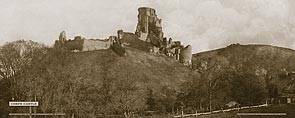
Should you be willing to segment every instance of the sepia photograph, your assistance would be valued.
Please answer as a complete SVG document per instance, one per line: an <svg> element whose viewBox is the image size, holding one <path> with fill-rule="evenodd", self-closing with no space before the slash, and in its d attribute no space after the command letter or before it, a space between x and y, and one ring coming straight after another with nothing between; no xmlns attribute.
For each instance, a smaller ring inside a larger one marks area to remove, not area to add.
<svg viewBox="0 0 295 118"><path fill-rule="evenodd" d="M0 118L295 118L295 0L290 0L0 0Z"/></svg>

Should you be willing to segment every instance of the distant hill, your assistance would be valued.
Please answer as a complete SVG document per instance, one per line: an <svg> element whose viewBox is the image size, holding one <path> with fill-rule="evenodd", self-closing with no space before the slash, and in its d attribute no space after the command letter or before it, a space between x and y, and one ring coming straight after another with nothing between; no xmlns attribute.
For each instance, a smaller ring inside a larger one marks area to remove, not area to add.
<svg viewBox="0 0 295 118"><path fill-rule="evenodd" d="M284 89L292 83L292 79L288 75L293 72L295 72L295 51L291 49L274 46L266 45L247 45L233 44L223 48L219 49L205 52L198 53L193 55L193 69L197 69L201 67L201 63L208 62L214 60L221 65L223 69L231 69L237 71L241 71L250 73L254 75L260 76L264 76L270 83L274 84L280 88L280 89Z"/></svg>

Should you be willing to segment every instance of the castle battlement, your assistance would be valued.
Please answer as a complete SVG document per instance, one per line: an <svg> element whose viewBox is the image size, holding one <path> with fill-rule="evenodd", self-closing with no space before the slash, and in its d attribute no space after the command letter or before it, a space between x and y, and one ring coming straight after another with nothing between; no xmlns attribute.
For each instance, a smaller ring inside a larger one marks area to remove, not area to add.
<svg viewBox="0 0 295 118"><path fill-rule="evenodd" d="M91 51L105 49L111 48L110 47L117 39L117 37L115 36L110 36L109 38L105 39L87 39L81 36L75 36L73 40L69 39L66 38L66 32L64 31L63 30L60 34L59 38L60 39L55 42L55 47L58 47L73 51L77 52L78 51Z"/></svg>

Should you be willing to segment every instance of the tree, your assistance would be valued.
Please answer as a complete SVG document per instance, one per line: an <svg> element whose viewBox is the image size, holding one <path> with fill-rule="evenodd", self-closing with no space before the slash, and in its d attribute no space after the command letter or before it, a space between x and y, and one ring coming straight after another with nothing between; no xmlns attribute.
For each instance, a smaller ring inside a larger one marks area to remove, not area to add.
<svg viewBox="0 0 295 118"><path fill-rule="evenodd" d="M263 85L264 83L260 82L262 81L259 81L258 77L253 74L244 72L240 72L231 71L227 72L227 78L229 78L231 87L230 91L228 95L230 96L231 100L236 101L241 104L243 105L247 105L260 104L264 100L266 96L265 95L266 91L264 86Z"/></svg>
<svg viewBox="0 0 295 118"><path fill-rule="evenodd" d="M147 106L147 110L152 111L154 111L156 106L155 96L153 94L153 90L152 89L148 89L147 101L146 99L147 103L146 102Z"/></svg>
<svg viewBox="0 0 295 118"><path fill-rule="evenodd" d="M40 59L46 52L47 50L45 46L32 41L19 40L13 42L7 43L0 48L0 83L2 84L0 88L3 96L0 96L0 101L2 101L1 105L2 104L7 104L7 102L13 98L16 100L23 100L28 99L29 96L32 96L32 88L26 85L29 83L32 84L32 77L26 75L28 71L32 68L33 63ZM22 77L26 76L29 78L24 78ZM2 105L5 106L7 105Z"/></svg>
<svg viewBox="0 0 295 118"><path fill-rule="evenodd" d="M195 71L193 71L191 76L194 78L188 78L188 80L184 83L181 86L181 92L177 95L177 99L176 108L180 110L181 106L185 106L186 109L190 110L194 110L193 112L198 109L198 110L203 109L205 102L204 102L207 98L207 90L208 90L205 84L206 84L206 82L205 78L200 78L200 74Z"/></svg>
<svg viewBox="0 0 295 118"><path fill-rule="evenodd" d="M208 94L209 108L210 112L212 109L212 107L213 93L214 95L221 86L219 85L222 84L224 80L223 79L225 78L218 78L219 74L223 72L222 71L226 70L227 67L229 62L228 62L226 58L221 57L218 57L214 58L209 58L208 61L202 61L199 66L198 71L201 75L201 78L204 78L206 82L205 86L206 86Z"/></svg>
<svg viewBox="0 0 295 118"><path fill-rule="evenodd" d="M129 118L132 117L133 113L138 110L142 110L146 108L146 100L143 98L146 98L146 91L138 86L136 83L136 80L126 73L126 77L125 79L121 79L115 83L115 88L112 92L113 94L111 102L111 104L115 110L119 112L124 114L125 118Z"/></svg>

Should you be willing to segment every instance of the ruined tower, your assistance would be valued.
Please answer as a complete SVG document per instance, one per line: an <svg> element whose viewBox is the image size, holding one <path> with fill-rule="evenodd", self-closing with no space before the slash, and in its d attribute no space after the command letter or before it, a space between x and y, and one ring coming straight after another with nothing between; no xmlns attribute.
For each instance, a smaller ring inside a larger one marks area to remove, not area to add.
<svg viewBox="0 0 295 118"><path fill-rule="evenodd" d="M190 66L192 62L191 63L192 57L192 47L189 45L185 47L180 50L180 62L184 64L185 65Z"/></svg>
<svg viewBox="0 0 295 118"><path fill-rule="evenodd" d="M117 33L117 37L118 39L122 39L124 34L123 30L118 30Z"/></svg>
<svg viewBox="0 0 295 118"><path fill-rule="evenodd" d="M66 34L66 32L64 31L62 31L59 36L59 40L61 43L65 43L67 39Z"/></svg>
<svg viewBox="0 0 295 118"><path fill-rule="evenodd" d="M153 39L154 40L161 40L163 39L163 35L161 23L161 19L160 19L157 17L155 9L146 7L140 7L138 10L139 14L138 15L138 21L135 33L136 34L138 35L140 40L147 41L149 42L152 37Z"/></svg>

